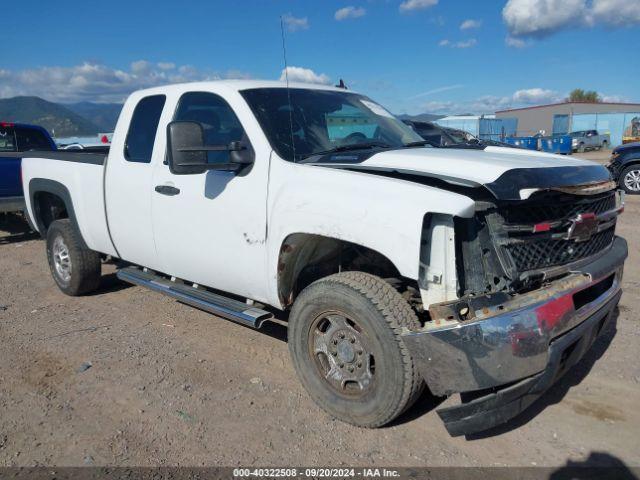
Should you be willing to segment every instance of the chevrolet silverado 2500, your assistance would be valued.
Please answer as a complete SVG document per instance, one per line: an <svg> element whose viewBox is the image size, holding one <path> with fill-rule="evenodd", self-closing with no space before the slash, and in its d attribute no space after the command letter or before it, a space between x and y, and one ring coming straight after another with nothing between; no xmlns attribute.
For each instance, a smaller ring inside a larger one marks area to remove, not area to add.
<svg viewBox="0 0 640 480"><path fill-rule="evenodd" d="M112 257L120 265L118 277L256 329L279 310L288 312L288 341L295 371L312 398L332 416L359 426L376 427L392 421L416 400L426 384L435 396L461 395L461 404L437 411L452 435L470 434L507 421L528 406L581 358L613 314L621 294L621 279L627 244L614 233L623 202L605 166L543 153L489 146L433 149L409 127L369 98L340 88L252 81L221 81L169 86L136 92L127 100L117 124L108 155L72 153L35 154L23 161L23 178L30 218L44 237L52 276L61 290L71 296L89 292L99 287L102 258Z"/></svg>

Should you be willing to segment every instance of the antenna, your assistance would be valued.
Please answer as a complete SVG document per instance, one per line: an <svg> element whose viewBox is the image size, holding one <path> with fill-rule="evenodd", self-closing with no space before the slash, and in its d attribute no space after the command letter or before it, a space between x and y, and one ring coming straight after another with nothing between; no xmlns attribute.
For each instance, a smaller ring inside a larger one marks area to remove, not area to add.
<svg viewBox="0 0 640 480"><path fill-rule="evenodd" d="M293 110L289 85L288 72L288 66L286 52L286 48L283 16L280 17L282 44L285 76L287 96L289 109L289 116L291 143L293 154L293 160L295 164L296 159L295 146L293 128Z"/></svg>

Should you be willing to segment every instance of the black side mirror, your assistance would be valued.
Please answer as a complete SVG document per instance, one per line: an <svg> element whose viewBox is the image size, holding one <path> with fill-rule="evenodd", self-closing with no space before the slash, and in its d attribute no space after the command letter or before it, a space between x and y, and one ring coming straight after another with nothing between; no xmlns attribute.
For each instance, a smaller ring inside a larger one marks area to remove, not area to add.
<svg viewBox="0 0 640 480"><path fill-rule="evenodd" d="M188 121L177 121L167 124L167 160L171 172L176 175L195 174L203 173L208 170L233 171L239 171L254 163L254 153L252 149L241 142L232 142L227 145L205 145L204 136L204 129L200 123ZM229 151L229 163L208 163L206 154L211 151Z"/></svg>

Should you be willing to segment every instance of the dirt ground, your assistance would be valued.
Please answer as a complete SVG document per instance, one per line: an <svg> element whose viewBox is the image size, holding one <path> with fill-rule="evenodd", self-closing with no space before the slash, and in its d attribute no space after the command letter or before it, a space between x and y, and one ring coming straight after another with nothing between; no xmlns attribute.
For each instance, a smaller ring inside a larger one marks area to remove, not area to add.
<svg viewBox="0 0 640 480"><path fill-rule="evenodd" d="M25 232L23 224L4 220L0 228L0 466L64 465L305 466L466 466L535 465L560 466L568 463L640 465L640 365L638 361L640 294L640 229L636 220L640 214L640 197L630 197L617 231L629 241L630 255L625 272L624 291L615 325L602 336L582 362L523 415L503 426L472 439L449 437L433 408L455 402L455 398L435 401L426 396L394 425L376 430L360 429L332 420L313 403L297 381L289 359L285 328L275 323L258 332L212 316L141 288L122 284L113 276L113 267L105 267L103 287L91 297L70 298L59 292L48 271L43 241Z"/></svg>

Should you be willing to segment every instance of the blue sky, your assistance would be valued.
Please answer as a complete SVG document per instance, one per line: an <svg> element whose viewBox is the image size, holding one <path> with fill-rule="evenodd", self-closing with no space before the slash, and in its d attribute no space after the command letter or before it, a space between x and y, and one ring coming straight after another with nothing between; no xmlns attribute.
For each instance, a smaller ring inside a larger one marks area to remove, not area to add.
<svg viewBox="0 0 640 480"><path fill-rule="evenodd" d="M292 78L334 83L343 77L350 87L372 97L395 112L490 113L496 109L560 100L574 87L597 90L607 100L640 101L637 47L640 37L640 0L316 0L156 1L138 0L101 2L24 0L3 5L3 24L0 33L0 98L29 93L55 101L120 101L133 89L170 82L211 78L280 78L283 67L279 18L285 15L288 58Z"/></svg>

